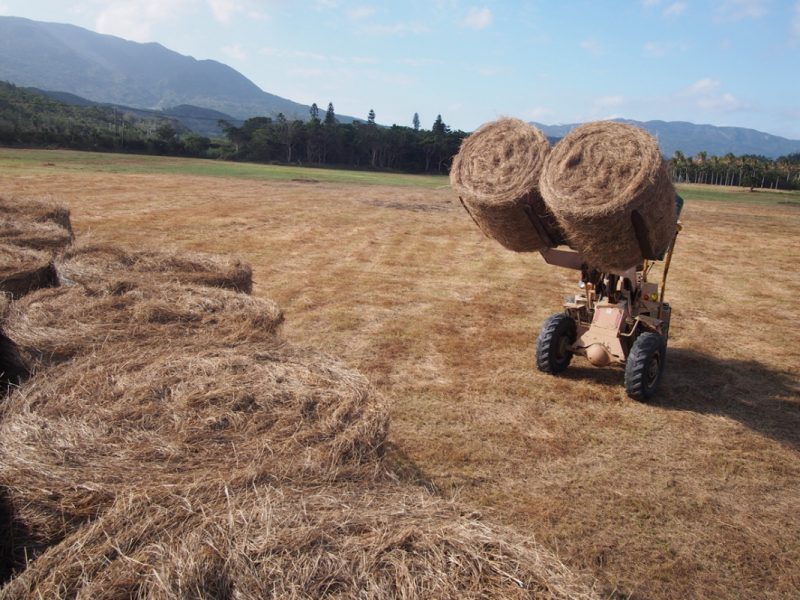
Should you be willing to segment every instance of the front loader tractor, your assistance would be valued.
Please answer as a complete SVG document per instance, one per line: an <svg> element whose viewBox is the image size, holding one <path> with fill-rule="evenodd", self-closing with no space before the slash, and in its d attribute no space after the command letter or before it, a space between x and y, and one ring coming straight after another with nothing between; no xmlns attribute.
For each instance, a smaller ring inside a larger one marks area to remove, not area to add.
<svg viewBox="0 0 800 600"><path fill-rule="evenodd" d="M645 401L653 397L658 387L665 364L671 314L670 305L664 301L665 286L676 238L681 227L678 223L675 235L665 255L660 284L648 279L656 261L644 260L642 264L620 273L602 272L589 268L580 253L553 248L541 251L545 261L551 264L581 271L579 292L564 303L562 312L551 315L542 325L536 344L535 356L538 369L549 374L557 375L566 369L574 355L584 356L594 366L623 365L625 369L624 383L627 394L633 399Z"/></svg>

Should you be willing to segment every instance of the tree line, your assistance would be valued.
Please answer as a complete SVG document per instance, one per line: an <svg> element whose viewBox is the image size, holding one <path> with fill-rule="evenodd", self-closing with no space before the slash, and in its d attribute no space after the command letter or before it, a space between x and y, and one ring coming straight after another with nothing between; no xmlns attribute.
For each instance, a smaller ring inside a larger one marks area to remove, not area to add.
<svg viewBox="0 0 800 600"><path fill-rule="evenodd" d="M370 111L365 121L339 122L331 102L323 114L314 103L307 120L288 119L283 115L250 118L240 125L220 122L224 137L215 139L195 134L174 119L157 116L144 116L109 106L76 106L0 81L0 146L56 147L85 150L215 158L246 161L378 169L412 173L448 173L452 160L467 132L450 130L439 114L429 130L422 128L418 114L414 113L410 127L396 125L385 127L377 124L374 110ZM740 187L782 189L800 189L800 152L775 159L754 155L711 156L704 152L688 157L678 150L668 161L668 169L674 181Z"/></svg>
<svg viewBox="0 0 800 600"><path fill-rule="evenodd" d="M356 168L368 168L417 173L448 173L453 156L458 152L461 142L468 134L461 131L451 131L439 114L429 130L421 128L419 116L415 112L410 127L394 125L386 127L377 124L374 110L370 110L365 122L340 123L330 102L323 116L315 102L311 107L308 120L288 119L281 113L274 119L267 117L257 117L246 120L239 128L223 121L223 130L229 145L222 153L224 158L247 161L342 166Z"/></svg>
<svg viewBox="0 0 800 600"><path fill-rule="evenodd" d="M800 153L791 154L774 160L758 155L746 155L736 156L731 153L721 156L709 156L707 152L700 152L694 157L687 157L680 151L676 151L668 162L668 168L673 181L680 182L755 188L782 189L800 189Z"/></svg>

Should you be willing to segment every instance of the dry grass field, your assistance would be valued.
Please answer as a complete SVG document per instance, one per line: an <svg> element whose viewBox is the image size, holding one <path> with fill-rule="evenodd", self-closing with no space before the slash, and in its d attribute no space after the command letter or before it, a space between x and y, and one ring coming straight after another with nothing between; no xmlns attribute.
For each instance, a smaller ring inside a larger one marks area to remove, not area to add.
<svg viewBox="0 0 800 600"><path fill-rule="evenodd" d="M96 160L69 154L1 150L0 194L19 197L52 195L70 204L75 234L84 239L239 254L253 265L255 295L272 298L286 311L285 337L326 350L363 372L392 404L388 460L401 478L432 487L446 498L455 497L553 549L570 568L596 576L600 592L620 598L800 598L800 307L800 207L797 196L682 187L687 203L666 294L674 310L667 369L658 400L642 405L625 397L620 369L597 369L577 358L564 377L555 378L536 372L531 351L540 324L576 286L575 273L546 265L538 255L514 254L482 236L441 178L368 177L364 182L325 182L326 172L305 171L297 178L269 179L267 167L251 167L246 174L203 173L205 162L169 160L169 168L151 169L152 158L133 168L133 158Z"/></svg>

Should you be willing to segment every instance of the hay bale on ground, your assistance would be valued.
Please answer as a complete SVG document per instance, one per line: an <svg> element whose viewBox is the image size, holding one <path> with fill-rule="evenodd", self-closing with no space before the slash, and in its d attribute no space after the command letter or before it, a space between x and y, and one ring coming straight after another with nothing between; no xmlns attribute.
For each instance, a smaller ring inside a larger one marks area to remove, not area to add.
<svg viewBox="0 0 800 600"><path fill-rule="evenodd" d="M539 192L539 176L550 148L547 138L536 128L517 119L504 118L483 125L463 142L450 170L450 183L475 221L485 234L512 251L536 251L560 243L561 236L552 217L548 212Z"/></svg>
<svg viewBox="0 0 800 600"><path fill-rule="evenodd" d="M45 197L36 199L28 198L24 200L0 197L0 213L7 215L14 219L19 219L40 222L54 222L69 232L70 236L74 237L70 216L70 211L68 207L54 199Z"/></svg>
<svg viewBox="0 0 800 600"><path fill-rule="evenodd" d="M0 243L10 244L47 252L55 253L67 247L72 241L72 234L60 225L52 222L28 220L24 218L12 219L5 217L0 219Z"/></svg>
<svg viewBox="0 0 800 600"><path fill-rule="evenodd" d="M237 494L218 488L146 497L121 497L105 515L87 525L35 560L2 590L5 600L18 600L48 597L177 599L184 598L284 598L289 600L330 598L399 599L455 598L542 599L592 599L598 597L585 581L568 570L556 557L533 542L506 529L486 524L475 514L465 515L458 506L433 497L423 491L390 484L294 490L257 487Z"/></svg>
<svg viewBox="0 0 800 600"><path fill-rule="evenodd" d="M58 278L50 255L44 252L0 242L0 292L9 293L13 298L18 298L34 290L45 287L58 286Z"/></svg>
<svg viewBox="0 0 800 600"><path fill-rule="evenodd" d="M582 253L593 267L613 271L621 271L634 266L645 258L656 258L669 244L674 236L677 219L675 203L675 192L656 141L650 134L636 127L616 122L605 121L581 125L560 140L548 157L541 178L541 191L547 205L564 231L572 247Z"/></svg>
<svg viewBox="0 0 800 600"><path fill-rule="evenodd" d="M184 283L226 288L245 293L252 293L252 270L249 264L236 257L175 250L133 250L109 244L90 243L71 247L55 263L62 284L77 283L86 286L102 286L114 281L165 282Z"/></svg>
<svg viewBox="0 0 800 600"><path fill-rule="evenodd" d="M364 469L370 470L384 443L389 421L383 404L364 378L322 353L291 346L276 338L227 346L216 343L198 326L192 336L173 345L168 338L108 341L95 355L83 356L49 369L46 376L31 379L7 398L0 424L0 481L19 521L27 527L29 539L24 545L29 554L60 539L63 535L102 512L126 489L146 493L202 483L226 484L230 490L245 489L256 483L290 481L328 481L353 477Z"/></svg>
<svg viewBox="0 0 800 600"><path fill-rule="evenodd" d="M16 301L7 315L5 327L7 335L14 339L32 366L44 366L66 361L80 355L89 355L116 341L127 341L131 346L140 345L195 349L199 341L209 347L221 347L272 339L283 323L283 313L274 302L222 289L174 284L119 283L104 290L95 290L78 286L39 290Z"/></svg>

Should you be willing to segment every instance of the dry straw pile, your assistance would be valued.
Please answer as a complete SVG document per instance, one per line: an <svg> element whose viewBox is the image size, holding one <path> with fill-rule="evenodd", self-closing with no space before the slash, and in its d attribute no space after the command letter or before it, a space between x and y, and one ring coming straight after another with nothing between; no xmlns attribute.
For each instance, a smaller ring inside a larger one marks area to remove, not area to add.
<svg viewBox="0 0 800 600"><path fill-rule="evenodd" d="M252 292L252 268L241 258L177 250L134 250L107 244L90 243L74 245L55 261L60 281L66 285L80 284L86 286L107 285L110 281L151 282L176 282L226 288L246 293Z"/></svg>
<svg viewBox="0 0 800 600"><path fill-rule="evenodd" d="M37 200L13 200L0 197L0 292L5 292L17 297L35 289L57 285L56 273L52 263L53 255L67 247L73 238L68 208L49 199Z"/></svg>
<svg viewBox="0 0 800 600"><path fill-rule="evenodd" d="M5 215L8 219L41 222L51 222L59 225L72 236L73 232L71 224L69 208L52 198L41 198L37 199L27 198L23 200L0 197L0 214Z"/></svg>
<svg viewBox="0 0 800 600"><path fill-rule="evenodd" d="M451 186L461 199L465 207L484 233L514 251L537 251L558 243L560 236L551 217L547 212L538 188L540 174L550 147L547 139L538 129L517 119L504 118L484 125L465 140L453 162L450 174Z"/></svg>
<svg viewBox="0 0 800 600"><path fill-rule="evenodd" d="M634 266L644 258L655 258L668 246L674 236L676 223L675 191L667 173L662 156L655 139L644 130L625 124L605 121L582 125L560 140L548 157L541 178L541 191L547 205L564 231L572 247L582 253L592 266L605 270L620 271Z"/></svg>
<svg viewBox="0 0 800 600"><path fill-rule="evenodd" d="M298 599L340 598L387 599L457 598L540 599L590 599L598 597L550 553L504 529L486 525L475 515L465 515L455 506L417 490L386 482L377 484L344 484L318 489L256 487L235 494L224 488L195 488L183 494L120 497L104 515L79 530L41 556L4 589L5 600L47 597L183 599L187 598Z"/></svg>

